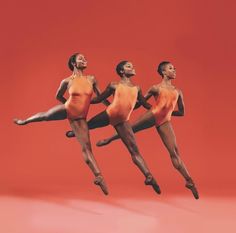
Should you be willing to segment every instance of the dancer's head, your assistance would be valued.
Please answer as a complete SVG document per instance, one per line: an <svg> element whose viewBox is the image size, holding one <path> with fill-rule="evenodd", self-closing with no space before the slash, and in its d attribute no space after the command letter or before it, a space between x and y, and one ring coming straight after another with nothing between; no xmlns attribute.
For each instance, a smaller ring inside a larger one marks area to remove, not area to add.
<svg viewBox="0 0 236 233"><path fill-rule="evenodd" d="M75 68L81 70L85 69L87 66L87 61L83 54L79 53L77 53L73 54L69 59L68 62L68 66L71 71L74 71Z"/></svg>
<svg viewBox="0 0 236 233"><path fill-rule="evenodd" d="M122 77L129 77L127 78L134 76L136 74L135 71L135 70L132 63L128 61L121 61L116 67L116 71L119 76Z"/></svg>
<svg viewBox="0 0 236 233"><path fill-rule="evenodd" d="M172 63L171 63L168 61L165 61L161 62L158 66L157 71L162 77L163 78L165 77L171 79L175 79L176 75L176 70Z"/></svg>

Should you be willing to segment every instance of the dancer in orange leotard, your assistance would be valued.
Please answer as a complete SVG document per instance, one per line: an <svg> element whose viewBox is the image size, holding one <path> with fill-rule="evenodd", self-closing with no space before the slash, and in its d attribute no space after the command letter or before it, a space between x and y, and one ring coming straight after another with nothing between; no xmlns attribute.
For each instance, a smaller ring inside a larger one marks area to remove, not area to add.
<svg viewBox="0 0 236 233"><path fill-rule="evenodd" d="M147 104L141 92L141 89L133 84L130 79L131 77L135 75L135 71L132 64L127 61L121 61L117 66L116 70L118 74L121 78L121 81L117 83L115 82L109 84L105 91L91 101L91 103L98 103L104 100L113 94L114 95L113 102L109 105L107 109L94 117L88 121L88 125L89 129L93 129L106 126L110 124L114 126L119 136L129 151L132 157L133 162L137 165L146 178L145 183L147 185L151 185L156 192L160 194L160 189L154 178L150 172L137 147L132 129L128 121L131 113L135 107L142 105L148 109L152 106ZM73 137L74 135L73 131L68 131L67 134L68 137ZM137 100L140 102L136 105Z"/></svg>
<svg viewBox="0 0 236 233"><path fill-rule="evenodd" d="M131 113L135 106L137 99L139 90L137 86L129 86L124 84L120 82L116 86L115 94L114 95L114 99L111 105L110 104L106 110L106 111L109 117L110 124L115 126L121 122L125 122L129 120Z"/></svg>
<svg viewBox="0 0 236 233"><path fill-rule="evenodd" d="M86 117L89 109L91 97L94 91L98 95L100 92L95 79L94 76L84 76L83 71L87 66L87 62L83 54L77 53L70 57L68 64L69 68L73 71L73 74L69 77L63 80L57 92L57 98L62 104L56 106L52 108L45 112L41 112L34 115L24 120L14 119L14 122L18 125L25 125L34 122L60 120L68 119L70 123L71 127L75 133L77 139L82 147L82 151L85 161L94 174L95 178L94 183L100 186L103 192L107 195L108 191L101 172L93 155L89 136L89 132L86 120ZM67 101L63 96L68 88L69 97ZM109 104L106 101L105 104Z"/></svg>
<svg viewBox="0 0 236 233"><path fill-rule="evenodd" d="M152 86L145 97L146 101L152 96L154 96L156 102L154 106L137 120L132 126L134 133L145 129L150 127L155 126L162 140L170 155L173 165L180 173L184 178L186 182L186 187L191 190L195 198L198 199L199 197L197 189L184 164L180 157L177 145L175 136L170 120L172 116L184 116L184 108L183 95L181 91L177 89L171 84L171 80L175 79L176 73L174 66L169 62L162 62L158 67L158 72L162 77L162 81L160 84ZM116 135L98 142L97 145L100 146L106 145L120 137L116 133ZM178 107L178 111L174 111L176 103Z"/></svg>

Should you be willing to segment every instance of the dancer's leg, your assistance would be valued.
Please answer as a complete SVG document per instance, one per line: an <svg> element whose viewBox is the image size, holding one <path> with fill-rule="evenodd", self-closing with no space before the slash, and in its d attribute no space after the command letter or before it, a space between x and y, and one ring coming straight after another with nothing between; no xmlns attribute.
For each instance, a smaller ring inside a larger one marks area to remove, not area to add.
<svg viewBox="0 0 236 233"><path fill-rule="evenodd" d="M155 119L153 113L150 111L148 111L141 116L141 117L136 120L134 124L131 125L133 132L135 133L140 131L154 126L155 124ZM115 140L120 139L120 138L118 134L116 134L111 137L101 140L98 141L96 145L98 146L102 146L106 145Z"/></svg>
<svg viewBox="0 0 236 233"><path fill-rule="evenodd" d="M118 134L123 142L126 146L130 153L132 157L132 159L134 163L140 170L144 175L146 177L146 181L144 182L148 185L152 185L155 191L159 194L161 192L159 187L149 170L145 162L140 153L135 140L134 134L130 125L128 122L124 122L114 126Z"/></svg>
<svg viewBox="0 0 236 233"><path fill-rule="evenodd" d="M106 111L104 111L100 113L91 118L87 123L88 123L88 126L89 130L92 129L108 126L106 125L109 125L109 117ZM67 137L75 137L75 135L73 131L67 131L66 134Z"/></svg>
<svg viewBox="0 0 236 233"><path fill-rule="evenodd" d="M186 181L186 187L190 189L191 189L192 192L195 198L198 199L198 193L196 188L185 165L181 159L179 153L176 141L176 137L175 136L174 131L170 122L167 122L161 125L162 126L157 127L157 130L162 140L170 155L171 159L173 165L177 170L184 178Z"/></svg>
<svg viewBox="0 0 236 233"><path fill-rule="evenodd" d="M85 119L78 119L78 120L70 122L73 132L75 132L75 135L82 147L82 151L84 159L86 163L89 167L95 176L95 184L100 186L101 187L103 192L107 195L108 193L106 186L97 163L92 152L91 144L90 139L88 127L87 123Z"/></svg>
<svg viewBox="0 0 236 233"><path fill-rule="evenodd" d="M16 119L14 119L14 122L19 125L23 125L34 122L47 121L57 120L61 120L66 119L67 115L67 113L64 105L59 105L52 107L52 108L45 112L41 112L34 115L24 120Z"/></svg>

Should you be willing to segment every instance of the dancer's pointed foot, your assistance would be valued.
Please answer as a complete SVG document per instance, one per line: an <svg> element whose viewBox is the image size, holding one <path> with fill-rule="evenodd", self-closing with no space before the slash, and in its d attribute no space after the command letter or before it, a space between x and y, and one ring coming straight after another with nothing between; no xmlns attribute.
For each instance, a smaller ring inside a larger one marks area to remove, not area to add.
<svg viewBox="0 0 236 233"><path fill-rule="evenodd" d="M97 146L99 147L104 146L110 143L111 142L110 139L102 139L104 140L100 140L96 143L96 147Z"/></svg>
<svg viewBox="0 0 236 233"><path fill-rule="evenodd" d="M71 137L75 137L75 135L73 131L67 131L66 133L66 137L71 138Z"/></svg>
<svg viewBox="0 0 236 233"><path fill-rule="evenodd" d="M156 181L152 175L148 175L150 176L146 177L145 184L147 185L151 185L155 191L156 193L161 194L161 191L159 186Z"/></svg>
<svg viewBox="0 0 236 233"><path fill-rule="evenodd" d="M96 185L99 185L101 189L105 195L108 195L108 190L105 182L103 177L100 175L96 177L94 181L95 186Z"/></svg>
<svg viewBox="0 0 236 233"><path fill-rule="evenodd" d="M26 125L27 124L26 121L15 118L14 120L13 120L15 124L20 125Z"/></svg>
<svg viewBox="0 0 236 233"><path fill-rule="evenodd" d="M189 181L188 180L185 186L186 188L190 189L195 199L199 199L199 195L196 187L193 181L192 180L191 178Z"/></svg>

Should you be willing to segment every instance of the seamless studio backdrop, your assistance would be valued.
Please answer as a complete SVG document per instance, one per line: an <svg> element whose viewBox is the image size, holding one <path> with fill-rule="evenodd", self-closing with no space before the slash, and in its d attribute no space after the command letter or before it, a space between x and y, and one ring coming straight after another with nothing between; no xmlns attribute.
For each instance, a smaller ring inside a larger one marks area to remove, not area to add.
<svg viewBox="0 0 236 233"><path fill-rule="evenodd" d="M201 196L232 196L236 194L235 155L234 145L235 141L235 104L234 97L236 80L235 61L235 46L236 34L234 29L234 1L221 2L217 1L158 1L154 0L144 1L77 0L64 2L56 1L23 1L4 2L0 13L1 35L1 123L0 127L1 147L0 178L2 194L23 195L32 195L43 192L75 194L90 193L101 196L101 192L92 182L94 178L82 158L80 144L75 140L65 138L65 131L70 129L67 121L60 121L36 123L20 127L13 124L13 117L23 118L40 111L44 111L57 104L55 94L61 80L71 74L66 64L69 56L78 51L84 54L88 61L88 67L85 72L96 76L102 90L108 83L119 79L115 72L115 65L122 60L128 60L134 64L137 74L132 81L141 86L144 94L151 85L162 81L156 71L157 65L164 60L170 60L177 68L177 77L172 83L183 91L187 114L183 117L172 117L172 122L182 158L196 183ZM127 197L156 195L151 188L144 186L142 175L132 163L129 153L119 140L105 147L99 148L95 146L96 141L112 134L115 130L111 126L90 131L94 154L105 177L111 195ZM161 187L164 195L187 195L191 198L191 193L185 188L183 179L173 168L167 152L154 128L136 134L137 142L142 154ZM88 119L106 108L103 104L90 106ZM146 110L141 108L132 114L131 123Z"/></svg>

